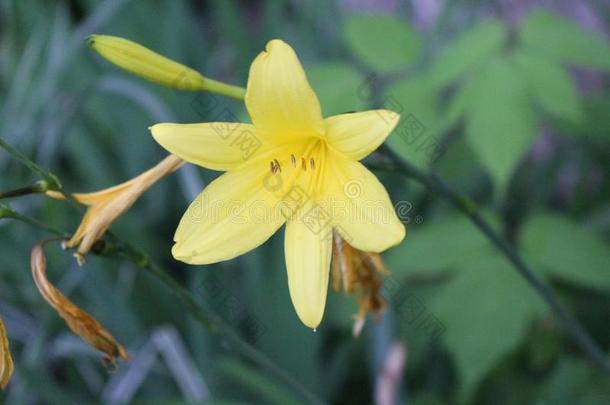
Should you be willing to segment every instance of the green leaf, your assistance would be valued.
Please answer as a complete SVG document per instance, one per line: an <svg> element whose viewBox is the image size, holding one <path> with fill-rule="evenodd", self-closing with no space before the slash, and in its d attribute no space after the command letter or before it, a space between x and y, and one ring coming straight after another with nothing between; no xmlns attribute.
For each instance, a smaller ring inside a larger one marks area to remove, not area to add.
<svg viewBox="0 0 610 405"><path fill-rule="evenodd" d="M453 125L471 109L477 99L479 90L480 80L476 80L476 78L472 78L466 81L457 89L448 102L446 107L443 113L444 119L449 125Z"/></svg>
<svg viewBox="0 0 610 405"><path fill-rule="evenodd" d="M467 126L466 134L472 147L495 180L499 189L503 191L517 165L537 134L537 128L534 112L529 101L529 96L525 82L518 74L506 58L500 58L495 61L479 76L472 80L478 80L476 96L470 109Z"/></svg>
<svg viewBox="0 0 610 405"><path fill-rule="evenodd" d="M588 364L575 358L567 357L560 361L551 376L548 382L543 387L539 398L537 404L547 404L562 405L581 404L600 405L607 404L610 393L610 384L606 376L599 372Z"/></svg>
<svg viewBox="0 0 610 405"><path fill-rule="evenodd" d="M350 51L372 69L380 72L387 73L405 68L418 56L420 48L420 39L416 32L411 28L405 20L389 15L374 15L357 14L346 17L344 37Z"/></svg>
<svg viewBox="0 0 610 405"><path fill-rule="evenodd" d="M548 274L589 288L610 290L610 272L608 268L610 261L610 247L599 236L577 224L564 218L547 214L534 217L526 223L523 231L522 240L523 247L527 252Z"/></svg>
<svg viewBox="0 0 610 405"><path fill-rule="evenodd" d="M422 273L447 270L454 268L467 260L479 257L481 251L485 251L490 244L486 239L468 219L461 217L451 217L438 220L429 225L415 229L409 233L407 243L389 251L384 256L384 260L393 273L398 276L411 273ZM439 250L443 253L438 254Z"/></svg>
<svg viewBox="0 0 610 405"><path fill-rule="evenodd" d="M388 145L397 153L410 162L420 167L425 167L433 160L439 157L442 152L439 137L439 124L437 114L437 95L434 87L424 77L416 77L397 82L387 88L384 97L383 107L400 113L402 118L387 141Z"/></svg>
<svg viewBox="0 0 610 405"><path fill-rule="evenodd" d="M460 381L460 398L467 400L483 377L496 366L501 359L515 349L526 335L529 324L545 310L544 304L504 258L490 254L472 262L464 262L454 278L436 295L431 307L433 312L447 328L442 338L454 357Z"/></svg>
<svg viewBox="0 0 610 405"><path fill-rule="evenodd" d="M360 111L365 109L369 98L368 89L366 85L365 77L350 64L337 62L333 63L325 63L315 65L307 69L307 75L312 87L316 92L320 100L324 116L326 117L351 111Z"/></svg>
<svg viewBox="0 0 610 405"><path fill-rule="evenodd" d="M608 133L610 135L610 96L604 94L600 94L584 99L583 104L583 118L578 122L574 122L563 118L557 117L555 124L555 128L565 133L581 136L593 141L607 146Z"/></svg>
<svg viewBox="0 0 610 405"><path fill-rule="evenodd" d="M498 21L490 20L478 24L462 33L458 39L448 47L431 68L430 74L435 85L440 86L444 86L452 82L468 72L473 70L491 59L502 50L507 38L507 31L505 25Z"/></svg>
<svg viewBox="0 0 610 405"><path fill-rule="evenodd" d="M514 52L512 59L520 73L526 79L531 95L549 114L569 120L574 121L578 121L582 115L582 109L577 91L570 76L558 62L543 55L524 50Z"/></svg>
<svg viewBox="0 0 610 405"><path fill-rule="evenodd" d="M530 13L523 19L520 29L520 35L522 43L538 52L560 61L591 66L603 69L610 69L610 47L607 42L592 33L585 30L573 22L548 11L539 10Z"/></svg>

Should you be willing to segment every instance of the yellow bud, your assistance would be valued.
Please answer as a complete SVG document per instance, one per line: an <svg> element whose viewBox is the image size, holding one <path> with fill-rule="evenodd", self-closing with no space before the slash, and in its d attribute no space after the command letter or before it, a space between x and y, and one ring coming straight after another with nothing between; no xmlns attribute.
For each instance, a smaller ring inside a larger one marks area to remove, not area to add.
<svg viewBox="0 0 610 405"><path fill-rule="evenodd" d="M103 57L114 64L134 74L151 81L165 86L183 90L197 91L206 90L206 78L196 71L190 68L154 52L143 46L129 40L119 37L103 35L93 35L88 38L90 46Z"/></svg>

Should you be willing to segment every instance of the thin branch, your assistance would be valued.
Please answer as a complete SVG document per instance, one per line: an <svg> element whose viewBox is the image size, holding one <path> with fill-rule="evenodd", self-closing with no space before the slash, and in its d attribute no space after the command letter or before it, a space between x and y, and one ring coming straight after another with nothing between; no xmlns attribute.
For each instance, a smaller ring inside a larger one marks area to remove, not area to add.
<svg viewBox="0 0 610 405"><path fill-rule="evenodd" d="M455 191L442 179L434 173L426 173L404 160L384 144L379 150L392 161L393 165L369 165L369 167L388 171L397 172L426 186L431 192L439 194L450 202L455 207L467 216L477 227L504 255L537 293L541 296L564 325L566 330L572 339L582 350L601 370L610 375L610 361L607 354L601 349L576 318L572 316L569 312L558 300L551 289L533 272L510 244L494 230L488 222L479 214L476 204L469 198Z"/></svg>
<svg viewBox="0 0 610 405"><path fill-rule="evenodd" d="M26 156L9 144L7 143L0 137L0 147L4 149L14 158L24 164L27 168L36 173L43 179L47 182L48 189L57 190L61 188L61 184L56 176L39 166Z"/></svg>

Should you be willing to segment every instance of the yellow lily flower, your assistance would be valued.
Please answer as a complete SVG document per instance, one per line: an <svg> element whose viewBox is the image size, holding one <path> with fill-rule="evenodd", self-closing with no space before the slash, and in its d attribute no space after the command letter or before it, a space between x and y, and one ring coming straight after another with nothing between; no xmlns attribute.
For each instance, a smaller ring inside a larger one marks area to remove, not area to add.
<svg viewBox="0 0 610 405"><path fill-rule="evenodd" d="M176 170L185 163L178 156L170 155L151 169L128 181L104 190L90 193L75 193L71 196L80 203L89 207L77 230L65 244L66 247L71 248L78 246L78 250L75 256L80 264L84 264L84 258L97 240L101 238L113 222L132 206L142 194L160 179ZM46 195L52 198L64 200L65 196L61 192L47 191Z"/></svg>
<svg viewBox="0 0 610 405"><path fill-rule="evenodd" d="M285 223L285 256L290 294L297 314L305 325L315 328L320 324L324 311L328 287L332 249L332 233L334 229L355 248L369 252L380 252L401 242L405 235L405 228L397 217L387 192L375 176L358 161L374 151L392 131L399 119L399 114L385 110L377 110L337 115L326 119L322 117L320 104L293 49L281 40L272 40L251 65L245 100L253 124L227 123L177 124L168 123L158 124L151 128L152 135L164 148L185 160L204 167L227 172L206 187L185 213L176 231L172 253L176 259L192 264L207 264L227 260L247 252L262 244ZM256 150L245 153L244 143L253 144L252 138L258 142Z"/></svg>

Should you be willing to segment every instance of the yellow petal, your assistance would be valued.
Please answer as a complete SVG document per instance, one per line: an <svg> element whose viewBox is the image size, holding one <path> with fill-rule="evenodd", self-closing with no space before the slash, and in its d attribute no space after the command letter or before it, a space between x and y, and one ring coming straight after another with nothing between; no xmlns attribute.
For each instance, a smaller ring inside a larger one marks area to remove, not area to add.
<svg viewBox="0 0 610 405"><path fill-rule="evenodd" d="M331 146L346 156L352 159L359 160L365 157L379 147L391 132L399 121L400 115L390 110L371 110L362 112L337 115L326 119L326 136L328 141Z"/></svg>
<svg viewBox="0 0 610 405"><path fill-rule="evenodd" d="M300 138L306 136L322 136L324 132L324 124L318 99L308 82L304 71L293 49L283 41L275 39L267 43L266 50L259 54L252 64L250 70L245 101L249 113L256 128L268 139L280 142L289 138Z"/></svg>
<svg viewBox="0 0 610 405"><path fill-rule="evenodd" d="M394 207L384 187L375 176L359 162L344 158L334 151L328 161L328 171L334 175L327 177L324 187L324 202L320 202L329 211L337 230L348 243L358 249L367 252L381 252L401 242L405 236L405 228L396 215Z"/></svg>
<svg viewBox="0 0 610 405"><path fill-rule="evenodd" d="M103 35L92 35L89 39L90 46L102 56L114 64L138 76L162 85L183 90L206 90L206 79L201 74L190 68L154 52L136 43L123 38Z"/></svg>
<svg viewBox="0 0 610 405"><path fill-rule="evenodd" d="M290 295L297 314L303 323L310 328L316 328L321 322L325 307L329 278L332 247L332 234L330 229L318 229L301 216L287 222L285 237L285 256L288 275L288 280ZM311 207L302 211L304 213L309 212L316 207Z"/></svg>
<svg viewBox="0 0 610 405"><path fill-rule="evenodd" d="M89 206L86 213L77 230L66 244L68 248L79 247L76 256L80 263L96 241L101 238L114 221L130 208L149 188L162 178L172 173L184 164L183 160L174 155L169 155L155 166L131 180L100 191L89 193L76 193L71 196L80 203ZM45 194L52 198L65 200L63 193L48 190Z"/></svg>
<svg viewBox="0 0 610 405"><path fill-rule="evenodd" d="M264 150L269 149L269 144L263 142L257 134L253 125L241 123L217 122L216 123L184 124L165 123L154 125L150 130L155 140L168 151L187 161L209 169L226 171L237 167Z"/></svg>
<svg viewBox="0 0 610 405"><path fill-rule="evenodd" d="M3 390L8 383L14 369L14 365L11 353L10 352L8 338L6 329L3 321L0 318L0 386Z"/></svg>
<svg viewBox="0 0 610 405"><path fill-rule="evenodd" d="M172 251L175 258L190 264L207 264L231 259L249 251L265 242L285 222L285 218L278 209L278 203L281 197L266 185L270 175L270 171L266 157L262 157L239 168L225 173L208 185L200 195L191 204L182 218L174 238L176 243Z"/></svg>

